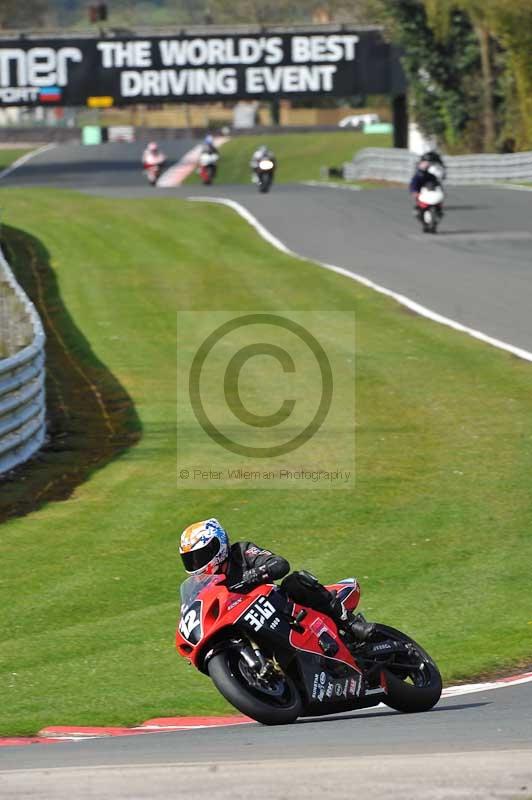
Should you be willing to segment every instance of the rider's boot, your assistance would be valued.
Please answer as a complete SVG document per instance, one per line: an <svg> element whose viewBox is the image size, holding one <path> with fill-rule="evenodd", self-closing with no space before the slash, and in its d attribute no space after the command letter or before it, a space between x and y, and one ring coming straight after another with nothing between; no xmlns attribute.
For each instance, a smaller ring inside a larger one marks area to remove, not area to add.
<svg viewBox="0 0 532 800"><path fill-rule="evenodd" d="M340 630L344 631L357 643L362 643L368 640L375 629L375 624L367 622L362 614L353 614L350 610L345 607L341 601L334 597L331 606L331 615Z"/></svg>

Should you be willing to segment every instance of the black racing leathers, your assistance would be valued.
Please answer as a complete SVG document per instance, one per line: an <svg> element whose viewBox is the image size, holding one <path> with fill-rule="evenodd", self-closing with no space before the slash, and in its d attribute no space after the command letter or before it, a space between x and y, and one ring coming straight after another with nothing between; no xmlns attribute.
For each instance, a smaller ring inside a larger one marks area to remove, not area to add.
<svg viewBox="0 0 532 800"><path fill-rule="evenodd" d="M247 576L251 576L250 586L257 585L282 578L287 575L290 570L290 565L286 559L256 545L249 542L237 542L231 546L227 574L227 585L232 586L246 580ZM341 605L329 591L313 576L309 573L303 571L291 573L282 583L281 587L290 598L298 603L329 614L342 611Z"/></svg>
<svg viewBox="0 0 532 800"><path fill-rule="evenodd" d="M370 635L374 628L372 624L359 621L343 606L342 602L310 573L303 571L292 573L282 581L281 588L290 600L331 616L339 628L350 632L354 639L363 641ZM242 581L249 588L281 578L290 571L290 565L286 559L256 545L252 542L246 542L237 542L231 546L227 571L227 583L229 587L239 584L239 591L246 590L242 585Z"/></svg>
<svg viewBox="0 0 532 800"><path fill-rule="evenodd" d="M230 548L229 563L227 573L227 585L231 586L241 582L244 578L244 574L250 570L259 569L265 574L262 582L266 582L284 577L290 570L289 562L284 558L275 554L268 550L259 547L252 542L235 542Z"/></svg>

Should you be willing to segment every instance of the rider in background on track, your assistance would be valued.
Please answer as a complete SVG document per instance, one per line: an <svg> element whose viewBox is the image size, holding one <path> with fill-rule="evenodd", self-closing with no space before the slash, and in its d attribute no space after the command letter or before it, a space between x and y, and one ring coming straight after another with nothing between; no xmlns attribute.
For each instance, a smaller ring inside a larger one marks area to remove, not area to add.
<svg viewBox="0 0 532 800"><path fill-rule="evenodd" d="M416 171L411 180L409 186L409 191L413 200L414 204L412 213L416 216L419 216L420 212L417 202L419 194L423 188L434 189L441 186L441 182L431 169L431 165L429 161L425 160L421 160L417 165ZM440 207L439 212L440 218L444 214Z"/></svg>
<svg viewBox="0 0 532 800"><path fill-rule="evenodd" d="M445 164L440 154L435 150L429 150L422 154L418 162L425 161L429 161L429 171L442 183L446 177L446 169Z"/></svg>
<svg viewBox="0 0 532 800"><path fill-rule="evenodd" d="M230 544L228 534L215 518L189 525L181 535L179 551L186 571L189 575L202 575L225 574L228 587L243 583L246 590L287 576L291 567L286 559L249 541L241 541ZM374 625L366 622L361 615L355 615L344 606L334 593L329 591L312 575L305 571L292 573L284 578L281 588L291 600L330 616L340 630L344 631L356 642L365 641L374 630Z"/></svg>
<svg viewBox="0 0 532 800"><path fill-rule="evenodd" d="M251 158L250 163L252 182L257 183L259 179L258 176L260 162L264 159L270 160L274 165L272 173L275 173L276 163L274 153L264 144L255 150Z"/></svg>
<svg viewBox="0 0 532 800"><path fill-rule="evenodd" d="M206 153L210 155L219 155L219 152L217 148L214 143L213 135L208 134L204 139L201 151L202 153Z"/></svg>
<svg viewBox="0 0 532 800"><path fill-rule="evenodd" d="M430 162L426 160L421 160L417 165L416 170L409 184L409 192L416 198L422 188L427 187L433 188L438 185L440 185L440 181L430 170Z"/></svg>
<svg viewBox="0 0 532 800"><path fill-rule="evenodd" d="M161 165L166 161L166 156L159 148L157 142L150 142L145 149L142 156L142 162L144 167L151 167Z"/></svg>

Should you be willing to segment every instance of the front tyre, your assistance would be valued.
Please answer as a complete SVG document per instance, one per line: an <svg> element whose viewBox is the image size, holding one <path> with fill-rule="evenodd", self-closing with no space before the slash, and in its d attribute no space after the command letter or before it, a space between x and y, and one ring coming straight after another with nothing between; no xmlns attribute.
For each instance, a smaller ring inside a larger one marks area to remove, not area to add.
<svg viewBox="0 0 532 800"><path fill-rule="evenodd" d="M428 209L424 211L422 220L423 222L423 231L426 233L436 233L437 227L437 218L435 213L433 209Z"/></svg>
<svg viewBox="0 0 532 800"><path fill-rule="evenodd" d="M442 679L436 664L426 651L412 639L400 631L385 625L377 624L376 630L371 639L372 643L387 639L394 639L405 645L407 650L406 654L399 654L391 661L383 665L381 672L381 683L386 689L385 704L394 709L406 713L422 712L430 709L439 701L442 690Z"/></svg>
<svg viewBox="0 0 532 800"><path fill-rule="evenodd" d="M265 173L260 176L259 183L259 191L262 193L267 193L271 187L272 179L271 173Z"/></svg>
<svg viewBox="0 0 532 800"><path fill-rule="evenodd" d="M302 701L296 686L288 676L276 672L270 678L261 681L256 674L251 672L238 648L233 646L225 649L213 656L208 663L208 673L216 687L225 698L242 713L265 725L275 725L293 723L302 712Z"/></svg>

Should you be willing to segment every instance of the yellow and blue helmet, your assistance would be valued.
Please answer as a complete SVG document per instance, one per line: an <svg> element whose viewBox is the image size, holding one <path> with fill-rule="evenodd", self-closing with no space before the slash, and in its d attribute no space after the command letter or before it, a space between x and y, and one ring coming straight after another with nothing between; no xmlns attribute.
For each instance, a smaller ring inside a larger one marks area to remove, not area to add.
<svg viewBox="0 0 532 800"><path fill-rule="evenodd" d="M204 574L215 574L221 571L229 556L229 540L227 532L215 518L214 518L192 524L185 529L181 536L179 549L186 572L191 575Z"/></svg>

